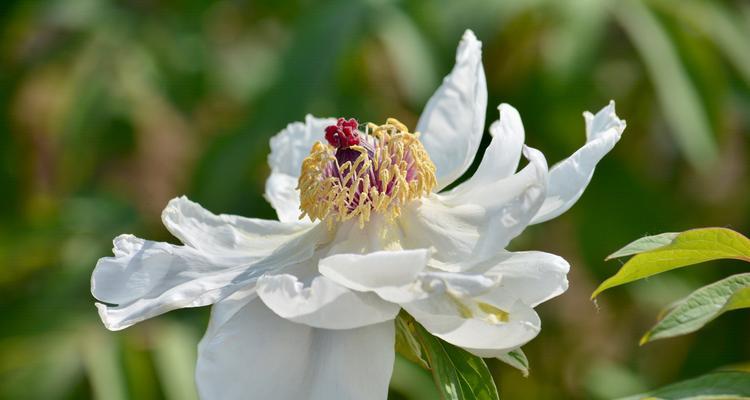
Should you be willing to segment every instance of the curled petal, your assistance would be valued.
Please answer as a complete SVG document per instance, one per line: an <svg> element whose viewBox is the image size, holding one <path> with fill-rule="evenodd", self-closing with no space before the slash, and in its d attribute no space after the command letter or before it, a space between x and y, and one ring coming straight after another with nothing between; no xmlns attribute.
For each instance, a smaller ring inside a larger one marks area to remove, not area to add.
<svg viewBox="0 0 750 400"><path fill-rule="evenodd" d="M217 332L250 302L258 298L254 284L240 289L218 302L214 303L211 307L211 313L208 326L204 337L214 336Z"/></svg>
<svg viewBox="0 0 750 400"><path fill-rule="evenodd" d="M413 301L426 299L441 288L459 296L475 298L493 304L512 304L519 300L526 305L533 307L565 292L568 287L567 275L570 265L561 257L547 253L534 251L518 252L503 252L481 261L468 260L454 269L467 272L424 272L419 274L414 282L397 287L391 287L375 291L384 299L401 304Z"/></svg>
<svg viewBox="0 0 750 400"><path fill-rule="evenodd" d="M101 318L108 329L119 330L146 319L177 308L200 306L210 304L227 293L229 283L242 272L225 264L218 264L192 248L142 240L131 235L122 235L115 239L114 244L115 257L100 258L93 273L91 284L93 296L99 300L116 306L97 304Z"/></svg>
<svg viewBox="0 0 750 400"><path fill-rule="evenodd" d="M299 176L302 160L309 155L310 149L316 141L320 141L324 140L325 127L336 124L336 118L317 118L308 114L305 118L305 123L299 122L290 123L287 127L272 138L270 142L271 152L268 158L268 163L272 170L288 175L295 178Z"/></svg>
<svg viewBox="0 0 750 400"><path fill-rule="evenodd" d="M301 214L300 207L300 194L297 188L298 181L297 177L292 176L272 171L266 181L264 197L272 206L276 211L279 221L286 222L294 222L298 221ZM310 219L306 217L300 221L311 223Z"/></svg>
<svg viewBox="0 0 750 400"><path fill-rule="evenodd" d="M171 200L165 208L162 214L162 222L172 234L185 244L197 250L238 263L249 262L268 255L293 235L310 229L308 225L300 223L285 223L274 221L248 218L232 215L216 215L206 210L198 204L182 196Z"/></svg>
<svg viewBox="0 0 750 400"><path fill-rule="evenodd" d="M402 307L431 333L480 357L495 357L525 344L536 336L541 328L541 322L533 309L519 301L514 301L510 294L495 293L494 299L499 301L493 304L487 297L470 298L459 296L448 291L443 293L434 293L422 300L402 304ZM499 289L492 289L493 293Z"/></svg>
<svg viewBox="0 0 750 400"><path fill-rule="evenodd" d="M546 192L548 170L546 160L543 154L534 148L524 146L523 153L529 161L529 165L518 173L504 179L491 181L472 190L460 193L450 193L444 196L447 203L454 205L465 204L476 204L491 210L503 209L508 207L509 203L519 202L518 194L526 192L529 188L536 188Z"/></svg>
<svg viewBox="0 0 750 400"><path fill-rule="evenodd" d="M295 275L285 274L278 275L266 275L259 279L257 285L257 293L264 303L278 315L291 321L315 327L327 329L350 329L382 322L394 319L399 310L399 306L384 301L372 293L362 293L353 291L324 276L318 276L312 279L311 284L307 288Z"/></svg>
<svg viewBox="0 0 750 400"><path fill-rule="evenodd" d="M488 185L461 193L431 196L405 212L400 223L406 248L432 248L434 252L429 266L448 271L459 271L468 266L466 259L484 259L498 253L514 238L523 231L544 201L547 179L547 166L543 155L536 150L526 147L524 152L530 162L526 167L516 174Z"/></svg>
<svg viewBox="0 0 750 400"><path fill-rule="evenodd" d="M391 287L380 289L377 293L384 299L401 304L409 303L430 298L430 297L447 295L469 298L474 296L478 296L491 290L498 285L498 280L493 278L477 274L469 274L438 272L431 271L420 273L416 280L410 284L399 287ZM453 303L451 308L457 304Z"/></svg>
<svg viewBox="0 0 750 400"><path fill-rule="evenodd" d="M395 338L394 323L387 322L349 330L325 330L294 323L279 317L257 299L248 302L238 310L235 304L227 306L231 314L229 318L223 302L217 303L212 311L210 326L215 328L208 331L200 343L196 375L197 385L201 398L235 400L251 398L289 400L306 399L315 400L348 399L378 400L386 398L394 361L393 349Z"/></svg>
<svg viewBox="0 0 750 400"><path fill-rule="evenodd" d="M472 204L448 205L441 197L434 196L423 199L413 207L406 209L398 223L404 233L402 240L405 248L429 248L433 250L429 265L442 270L453 271L459 271L455 266L472 255L481 236L481 230L487 222L487 210L480 206Z"/></svg>
<svg viewBox="0 0 750 400"><path fill-rule="evenodd" d="M467 201L487 208L487 221L480 231L481 235L475 249L477 257L483 258L490 254L495 254L500 249L505 248L510 241L521 233L528 225L532 217L540 207L546 192L547 184L547 165L544 156L535 149L524 147L524 154L529 160L529 165L517 174L501 181L501 184L491 185L469 192Z"/></svg>
<svg viewBox="0 0 750 400"><path fill-rule="evenodd" d="M307 114L304 123L300 122L291 123L287 127L272 138L270 142L271 152L268 158L268 163L271 169L271 174L266 183L265 197L277 212L280 221L285 222L297 221L300 214L299 207L299 194L296 188L303 158L309 155L310 150L315 142L323 140L326 126L336 124L336 119L330 118L320 119Z"/></svg>
<svg viewBox="0 0 750 400"><path fill-rule="evenodd" d="M409 313L423 325L428 331L446 341L462 348L480 357L491 358L497 357L527 343L535 337L541 329L541 322L535 311L519 302L508 310L509 320L502 323L495 323L475 318L464 318L453 316L435 316L428 314L424 314L412 307L405 307Z"/></svg>
<svg viewBox="0 0 750 400"><path fill-rule="evenodd" d="M318 266L321 274L350 289L363 292L370 291L376 291L380 288L389 287L396 287L412 283L426 266L430 254L428 250L421 249L419 250L379 251L363 255L355 254L337 254L321 260Z"/></svg>
<svg viewBox="0 0 750 400"><path fill-rule="evenodd" d="M278 270L311 258L314 249L321 240L326 227L314 227L305 234L293 236L266 256L249 263L237 264L235 258L203 252L188 246L177 246L166 243L148 241L129 235L121 235L114 240L114 257L106 257L99 260L92 275L91 287L92 295L103 303L96 303L101 318L107 328L113 330L120 330L139 322L174 309L208 305L220 300L243 288L253 285L257 279L266 272Z"/></svg>
<svg viewBox="0 0 750 400"><path fill-rule="evenodd" d="M615 112L615 104L613 100L595 115L588 112L584 113L587 143L568 158L553 166L549 174L549 186L546 200L532 221L532 225L555 218L569 209L581 196L591 179L597 164L615 145L619 140L626 126L625 121L618 118Z"/></svg>
<svg viewBox="0 0 750 400"><path fill-rule="evenodd" d="M499 285L492 293L498 293L509 294L529 306L534 307L541 303L559 295L566 291L568 286L567 275L570 265L562 258L552 254L534 251L501 253L473 267L469 271L473 273L480 273L487 277L499 280ZM491 293L486 296L492 297Z"/></svg>
<svg viewBox="0 0 750 400"><path fill-rule="evenodd" d="M518 167L524 143L525 136L524 129L518 110L507 104L502 104L498 107L500 119L492 123L490 129L492 140L486 151L476 172L465 182L456 187L450 194L455 195L463 194L505 178L515 173Z"/></svg>
<svg viewBox="0 0 750 400"><path fill-rule="evenodd" d="M487 87L481 57L481 43L469 29L464 34L457 50L456 61L454 68L428 102L418 122L417 131L422 133L421 139L437 169L438 184L436 190L440 190L461 176L472 163L484 130L485 115L487 103Z"/></svg>
<svg viewBox="0 0 750 400"><path fill-rule="evenodd" d="M540 329L540 321L533 309L523 301L524 294L519 295L517 290L510 289L514 282L529 285L520 277L521 273L503 275L500 266L491 268L493 274L480 269L479 273L467 273L425 272L420 274L416 284L400 288L398 292L393 291L394 299L398 298L401 306L431 333L451 343L483 357L496 357L508 351L521 346L537 335ZM536 299L550 294L535 294L532 299ZM505 266L505 270L513 270L512 266Z"/></svg>

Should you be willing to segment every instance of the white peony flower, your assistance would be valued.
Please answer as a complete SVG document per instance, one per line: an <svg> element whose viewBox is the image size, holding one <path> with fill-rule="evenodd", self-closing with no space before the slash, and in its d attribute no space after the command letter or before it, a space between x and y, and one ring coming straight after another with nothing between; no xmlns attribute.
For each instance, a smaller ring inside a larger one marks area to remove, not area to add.
<svg viewBox="0 0 750 400"><path fill-rule="evenodd" d="M598 161L615 146L626 124L616 116L613 102L595 115L585 113L587 143L571 156L548 170L543 154L524 145L524 131L518 112L506 103L499 106L500 118L490 126L492 140L475 175L451 190L439 192L463 174L471 164L483 134L487 95L479 41L467 30L458 48L455 67L428 103L413 134L401 123L390 118L385 125L360 127L354 120L318 119L308 115L304 123L292 123L272 139L269 160L272 171L266 185L266 197L277 211L279 222L210 213L184 197L172 199L161 215L166 228L185 245L180 246L123 235L114 240L114 257L100 259L92 275L92 288L103 323L114 331L177 308L213 305L209 327L199 346L196 380L202 399L385 399L394 361L394 318L402 308L433 334L480 357L500 357L528 342L540 332L540 320L533 307L567 290L568 262L557 256L537 251L509 252L504 247L528 225L550 220L570 208L586 188ZM522 153L529 163L516 173Z"/></svg>

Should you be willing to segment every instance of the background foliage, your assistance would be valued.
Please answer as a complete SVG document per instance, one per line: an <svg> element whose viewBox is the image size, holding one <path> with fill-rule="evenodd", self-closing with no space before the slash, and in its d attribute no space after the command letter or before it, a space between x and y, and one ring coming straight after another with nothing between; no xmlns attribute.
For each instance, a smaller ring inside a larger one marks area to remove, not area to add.
<svg viewBox="0 0 750 400"><path fill-rule="evenodd" d="M171 197L184 193L213 211L271 218L274 214L262 197L269 137L307 112L322 116L352 116L376 122L393 115L413 127L424 103L453 64L455 47L464 28L472 28L483 42L490 101L488 122L496 118L495 105L506 101L518 108L526 125L528 144L543 150L552 164L573 151L584 141L582 110L598 111L612 97L628 126L621 142L599 167L590 188L573 210L556 220L533 228L512 244L517 249L539 249L562 255L572 263L569 292L539 308L545 326L540 336L524 348L532 368L529 377L496 361L488 361L503 398L607 398L632 394L750 359L750 320L744 312L730 312L695 334L636 347L662 305L731 273L748 271L739 261L681 270L608 291L593 304L588 297L598 283L617 269L617 262L603 263L603 257L639 236L700 226L727 226L750 233L747 156L750 122L750 3L739 1L657 0L466 0L274 1L122 0L4 0L0 5L0 313L0 399L191 399L194 350L207 321L208 309L181 310L117 333L106 332L99 321L89 293L89 277L97 258L110 254L111 238L124 231L153 239L173 241L159 222L160 210ZM392 385L393 399L427 399L435 393L428 373L400 359Z"/></svg>

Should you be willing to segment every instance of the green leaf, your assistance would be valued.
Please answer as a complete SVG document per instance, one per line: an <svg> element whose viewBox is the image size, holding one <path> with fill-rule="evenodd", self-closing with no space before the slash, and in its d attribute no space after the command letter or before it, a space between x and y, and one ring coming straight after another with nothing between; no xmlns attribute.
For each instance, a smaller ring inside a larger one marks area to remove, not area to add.
<svg viewBox="0 0 750 400"><path fill-rule="evenodd" d="M745 308L750 308L750 288L746 287L735 292L728 302L725 308L725 311L735 310Z"/></svg>
<svg viewBox="0 0 750 400"><path fill-rule="evenodd" d="M677 400L720 399L750 399L750 373L744 372L715 372L692 379L669 385L663 388L633 396L621 399L619 400L637 400L644 399Z"/></svg>
<svg viewBox="0 0 750 400"><path fill-rule="evenodd" d="M443 395L447 399L465 400L480 399L500 399L492 377L485 363L482 359L467 352L455 346L449 344L431 335L419 325L420 334L423 338L434 376L442 388Z"/></svg>
<svg viewBox="0 0 750 400"><path fill-rule="evenodd" d="M497 358L501 361L521 371L524 377L528 377L530 368L528 360L525 354L521 348L519 348L509 352L498 357Z"/></svg>
<svg viewBox="0 0 750 400"><path fill-rule="evenodd" d="M194 368L197 357L195 344L198 340L186 326L175 323L162 323L154 332L155 347L154 361L167 400L192 400L198 398L194 383Z"/></svg>
<svg viewBox="0 0 750 400"><path fill-rule="evenodd" d="M615 2L615 16L641 56L654 87L666 121L670 126L678 145L689 162L697 169L705 172L716 162L718 153L706 110L701 101L699 93L680 59L675 45L665 29L650 9L640 0Z"/></svg>
<svg viewBox="0 0 750 400"><path fill-rule="evenodd" d="M576 74L584 73L586 66L594 62L597 55L597 50L606 36L602 33L606 29L609 16L607 3L597 0L583 0L579 1L548 2L547 4L552 14L560 16L550 28L549 46L545 52L545 65L555 78L563 80L569 79Z"/></svg>
<svg viewBox="0 0 750 400"><path fill-rule="evenodd" d="M412 333L409 326L409 322L407 318L403 318L400 316L395 320L396 328L396 339L395 348L397 352L409 360L427 369L430 368L427 360L422 348L422 346Z"/></svg>
<svg viewBox="0 0 750 400"><path fill-rule="evenodd" d="M701 288L695 291L679 302L650 330L641 339L641 345L650 341L682 335L696 331L725 312L734 309L750 307L750 273L745 273L732 276Z"/></svg>
<svg viewBox="0 0 750 400"><path fill-rule="evenodd" d="M491 374L482 358L475 356L432 335L427 331L409 315L402 312L397 319L397 330L401 330L403 335L413 337L419 343L420 351L433 374L433 378L444 400L499 400L499 395Z"/></svg>
<svg viewBox="0 0 750 400"><path fill-rule="evenodd" d="M393 372L389 387L394 392L408 399L440 399L440 394L433 382L431 374L428 369L422 368L399 354L397 354L395 360Z"/></svg>
<svg viewBox="0 0 750 400"><path fill-rule="evenodd" d="M619 250L609 255L605 260L633 255L651 250L668 245L680 234L678 233L669 232L651 236L648 236L635 240Z"/></svg>
<svg viewBox="0 0 750 400"><path fill-rule="evenodd" d="M746 39L750 33L747 24L743 23L742 16L737 13L723 2L671 0L662 0L662 9L666 12L672 13L690 23L712 40L717 47L734 66L745 81L750 84L750 42Z"/></svg>
<svg viewBox="0 0 750 400"><path fill-rule="evenodd" d="M388 54L394 70L394 75L409 101L415 105L419 105L431 94L438 79L434 61L428 51L428 46L425 38L413 21L397 8L385 6L380 12L383 17L381 21L377 24L378 34L384 45L384 49Z"/></svg>
<svg viewBox="0 0 750 400"><path fill-rule="evenodd" d="M727 365L720 368L719 367L719 371L728 371L745 372L750 373L750 361L746 361L748 362L743 362Z"/></svg>
<svg viewBox="0 0 750 400"><path fill-rule="evenodd" d="M717 259L735 259L750 261L750 240L741 234L726 228L702 228L681 232L670 244L638 254L625 263L616 274L603 282L592 294L592 299L605 290L617 286L674 269Z"/></svg>
<svg viewBox="0 0 750 400"><path fill-rule="evenodd" d="M124 372L119 361L118 355L119 349L114 335L99 329L91 329L81 337L81 343L84 366L90 382L94 398L101 399L124 400L129 398L124 377Z"/></svg>

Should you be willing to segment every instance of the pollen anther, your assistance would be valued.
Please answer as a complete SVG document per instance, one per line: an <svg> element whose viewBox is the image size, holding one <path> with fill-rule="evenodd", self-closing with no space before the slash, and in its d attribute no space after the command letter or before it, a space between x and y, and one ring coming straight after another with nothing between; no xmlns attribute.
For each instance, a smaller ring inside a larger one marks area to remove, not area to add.
<svg viewBox="0 0 750 400"><path fill-rule="evenodd" d="M367 124L364 132L359 132L359 143L346 147L339 147L318 141L314 144L308 157L303 160L299 181L301 218L308 216L313 220L324 220L331 224L357 218L361 227L370 219L373 212L382 214L391 221L399 216L403 205L430 193L436 184L435 167L420 141L418 133L410 133L405 125L390 117L383 125Z"/></svg>

